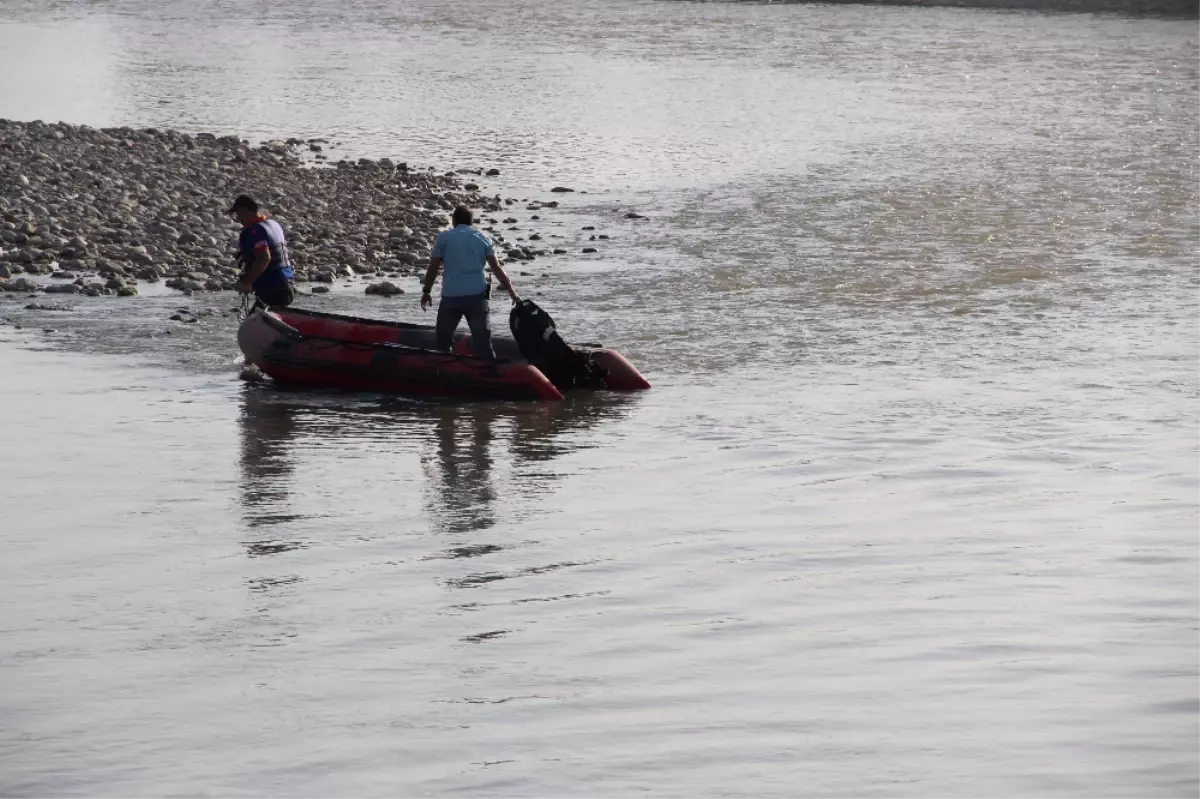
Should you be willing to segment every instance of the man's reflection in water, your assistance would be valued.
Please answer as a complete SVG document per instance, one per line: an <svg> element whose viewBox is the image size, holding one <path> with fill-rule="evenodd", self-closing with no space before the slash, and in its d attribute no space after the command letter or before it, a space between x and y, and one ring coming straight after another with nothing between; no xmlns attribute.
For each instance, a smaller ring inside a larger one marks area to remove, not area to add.
<svg viewBox="0 0 1200 799"><path fill-rule="evenodd" d="M493 463L491 449L496 410L483 405L448 406L434 407L430 420L435 432L436 456L423 458L426 473L430 478L428 492L432 514L438 528L446 532L458 533L489 528L495 524L495 509L496 491L491 479Z"/></svg>
<svg viewBox="0 0 1200 799"><path fill-rule="evenodd" d="M631 398L614 395L583 394L558 403L496 404L463 404L438 407L430 411L430 423L434 426L436 452L423 458L425 469L430 478L429 507L438 529L455 533L486 529L497 523L497 502L503 494L515 495L544 494L547 486L562 477L544 465L562 455L594 445L594 439L583 434L600 421L618 417L631 407ZM509 483L502 491L494 485L493 466L498 459L506 468Z"/></svg>
<svg viewBox="0 0 1200 799"><path fill-rule="evenodd" d="M240 421L241 443L241 504L246 525L258 533L245 543L251 556L272 554L302 546L300 542L278 540L274 527L300 518L298 514L290 513L290 485L294 478L294 468L289 450L297 431L296 408L285 402L272 392L249 386L244 395Z"/></svg>
<svg viewBox="0 0 1200 799"><path fill-rule="evenodd" d="M346 440L365 437L376 443L394 441L396 457L405 457L414 438L431 443L421 458L428 483L424 494L435 529L456 534L491 528L498 523L498 501L504 493L523 496L541 493L561 476L545 466L558 456L595 445L594 437L583 434L599 422L623 416L637 399L619 395L583 394L559 403L418 403L385 399L366 408L357 400L336 395L281 392L271 387L251 386L244 392L241 419L241 504L246 525L253 531L246 545L251 556L265 555L305 546L304 542L286 537L287 524L305 518L291 509L293 483L305 479L295 471L293 446L312 450L310 445L323 439ZM503 488L497 488L495 470L498 461L509 480Z"/></svg>

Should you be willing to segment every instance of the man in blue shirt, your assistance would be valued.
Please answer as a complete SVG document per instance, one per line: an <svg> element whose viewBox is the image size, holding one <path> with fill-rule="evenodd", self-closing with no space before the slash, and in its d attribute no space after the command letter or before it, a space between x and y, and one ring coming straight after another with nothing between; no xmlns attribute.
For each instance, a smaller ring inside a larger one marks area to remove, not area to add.
<svg viewBox="0 0 1200 799"><path fill-rule="evenodd" d="M257 298L267 306L289 306L295 297L293 282L294 272L290 259L282 226L259 212L259 206L252 197L244 194L237 197L229 211L243 226L239 236L239 258L243 264L244 272L237 285L238 291L243 294L254 293Z"/></svg>
<svg viewBox="0 0 1200 799"><path fill-rule="evenodd" d="M508 292L515 305L519 298L495 255L493 244L487 236L473 228L473 213L468 207L460 206L454 209L452 218L453 228L439 234L432 248L429 266L424 279L421 306L424 311L432 304L432 288L440 269L445 269L436 325L437 348L449 351L460 320L465 316L472 336L472 345L477 357L491 362L495 361L489 325L488 285L484 270L485 263L490 266L502 287Z"/></svg>

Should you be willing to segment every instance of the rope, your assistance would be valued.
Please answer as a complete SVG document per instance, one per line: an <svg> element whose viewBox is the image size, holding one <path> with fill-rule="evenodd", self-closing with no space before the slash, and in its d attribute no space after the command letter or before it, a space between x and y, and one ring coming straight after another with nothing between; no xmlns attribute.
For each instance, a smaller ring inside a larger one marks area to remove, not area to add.
<svg viewBox="0 0 1200 799"><path fill-rule="evenodd" d="M238 319L239 323L245 320L253 309L252 294L242 294L241 299L240 308L238 312Z"/></svg>

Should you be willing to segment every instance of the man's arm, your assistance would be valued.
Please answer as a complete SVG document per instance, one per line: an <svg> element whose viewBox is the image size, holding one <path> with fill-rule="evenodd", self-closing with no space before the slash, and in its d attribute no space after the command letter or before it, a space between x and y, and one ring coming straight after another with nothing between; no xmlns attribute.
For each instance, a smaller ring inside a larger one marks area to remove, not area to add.
<svg viewBox="0 0 1200 799"><path fill-rule="evenodd" d="M243 293L249 293L253 282L266 271L270 264L271 256L269 249L264 246L256 251L255 259L248 267L240 283L244 289Z"/></svg>
<svg viewBox="0 0 1200 799"><path fill-rule="evenodd" d="M439 271L443 263L443 259L435 256L431 258L423 280L423 290L420 303L423 310L427 309L432 303L432 299L431 294L434 282L436 281Z"/></svg>
<svg viewBox="0 0 1200 799"><path fill-rule="evenodd" d="M499 283L510 295L514 303L520 302L520 299L512 285L506 273L494 255L487 255L487 261L493 272L497 277Z"/></svg>

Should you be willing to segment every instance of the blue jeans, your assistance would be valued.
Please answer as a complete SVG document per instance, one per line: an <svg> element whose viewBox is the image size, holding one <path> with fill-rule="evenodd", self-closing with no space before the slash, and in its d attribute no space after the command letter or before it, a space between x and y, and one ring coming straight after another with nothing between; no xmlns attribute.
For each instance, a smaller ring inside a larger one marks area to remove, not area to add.
<svg viewBox="0 0 1200 799"><path fill-rule="evenodd" d="M489 324L489 304L487 293L474 295L447 297L443 296L439 305L436 325L437 347L441 350L450 350L455 332L461 319L465 315L472 338L472 347L477 357L493 363L496 359L492 345Z"/></svg>

